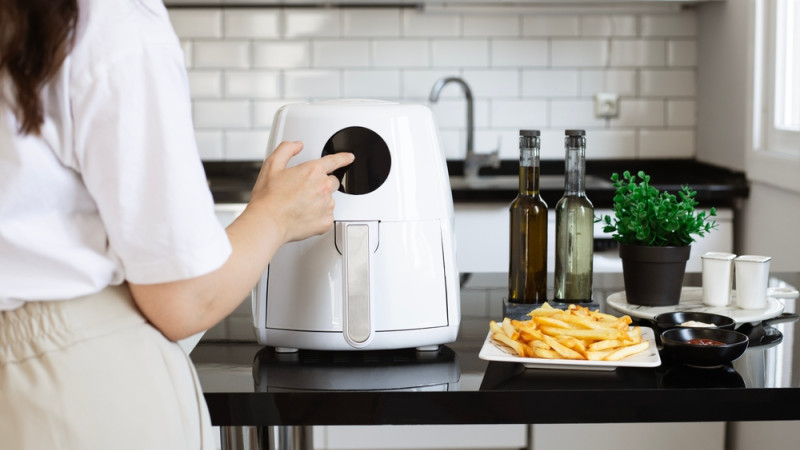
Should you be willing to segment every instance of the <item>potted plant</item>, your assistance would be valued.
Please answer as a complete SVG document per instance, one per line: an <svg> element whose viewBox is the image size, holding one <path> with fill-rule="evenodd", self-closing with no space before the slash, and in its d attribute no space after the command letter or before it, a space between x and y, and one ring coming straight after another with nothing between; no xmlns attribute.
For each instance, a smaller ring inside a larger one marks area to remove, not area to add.
<svg viewBox="0 0 800 450"><path fill-rule="evenodd" d="M712 217L717 215L714 207L707 211L694 211L698 203L694 198L697 193L687 185L682 186L677 196L650 186L650 176L641 171L634 175L625 170L621 179L617 173L612 174L611 181L615 188L614 205L614 218L607 215L596 220L604 222L604 232L613 232L612 238L619 243L627 302L635 305L662 306L678 304L686 265L689 258L694 236L703 236L717 226Z"/></svg>

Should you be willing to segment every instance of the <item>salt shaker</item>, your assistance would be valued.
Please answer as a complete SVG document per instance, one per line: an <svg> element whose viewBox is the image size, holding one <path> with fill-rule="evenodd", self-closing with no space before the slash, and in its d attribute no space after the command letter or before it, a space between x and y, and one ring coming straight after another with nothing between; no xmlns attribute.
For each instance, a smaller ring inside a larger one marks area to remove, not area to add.
<svg viewBox="0 0 800 450"><path fill-rule="evenodd" d="M733 278L733 269L735 254L720 252L707 252L701 256L702 264L703 303L710 306L726 306L730 303Z"/></svg>
<svg viewBox="0 0 800 450"><path fill-rule="evenodd" d="M770 262L772 258L768 256L752 255L742 255L734 259L735 271L737 307L744 309L760 309L766 307L767 289L768 285Z"/></svg>

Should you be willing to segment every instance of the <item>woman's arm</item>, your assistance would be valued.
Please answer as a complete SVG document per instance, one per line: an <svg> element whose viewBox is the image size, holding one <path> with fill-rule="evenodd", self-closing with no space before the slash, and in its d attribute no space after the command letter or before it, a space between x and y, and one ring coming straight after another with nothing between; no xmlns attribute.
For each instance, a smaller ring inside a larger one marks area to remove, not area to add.
<svg viewBox="0 0 800 450"><path fill-rule="evenodd" d="M171 340L179 340L210 328L233 311L249 293L280 246L287 242L298 240L323 233L332 227L334 203L332 194L339 186L338 179L329 173L351 163L355 157L349 153L330 155L287 168L288 161L302 150L302 142L284 142L265 160L253 189L251 200L244 211L226 230L232 247L232 254L220 269L199 277L159 284L130 284L131 291L138 306L149 321Z"/></svg>

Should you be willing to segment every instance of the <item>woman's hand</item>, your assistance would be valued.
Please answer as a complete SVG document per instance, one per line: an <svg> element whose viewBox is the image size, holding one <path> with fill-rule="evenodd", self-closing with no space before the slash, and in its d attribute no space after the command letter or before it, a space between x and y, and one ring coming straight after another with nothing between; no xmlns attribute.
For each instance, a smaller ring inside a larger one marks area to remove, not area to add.
<svg viewBox="0 0 800 450"><path fill-rule="evenodd" d="M288 161L303 149L302 142L284 142L265 160L254 187L251 200L244 212L226 229L232 248L232 254L223 266L213 272L194 278L159 284L144 285L130 284L135 301L146 317L169 339L179 340L211 327L229 314L249 293L280 246L288 242L323 233L332 227L334 203L332 194L339 186L338 179L329 173L352 162L355 157L349 153L330 155L287 168Z"/></svg>
<svg viewBox="0 0 800 450"><path fill-rule="evenodd" d="M304 148L302 142L282 142L264 162L252 192L252 197L248 209L255 209L267 220L273 221L283 235L283 242L299 240L325 232L333 225L334 201L331 194L339 188L339 182L332 172L353 162L354 156L350 153L340 153L326 156L287 168L288 162Z"/></svg>

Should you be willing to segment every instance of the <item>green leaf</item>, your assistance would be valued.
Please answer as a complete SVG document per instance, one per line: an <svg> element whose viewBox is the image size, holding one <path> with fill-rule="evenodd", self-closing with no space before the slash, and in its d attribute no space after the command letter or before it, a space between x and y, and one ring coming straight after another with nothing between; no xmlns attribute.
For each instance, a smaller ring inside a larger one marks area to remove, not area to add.
<svg viewBox="0 0 800 450"><path fill-rule="evenodd" d="M614 219L607 215L602 218L604 225L604 232L613 232L612 238L620 242L642 245L673 246L690 245L694 240L693 236L701 236L718 227L716 223L711 217L716 217L716 209L712 207L708 213L704 211L694 212L698 203L694 198L697 192L684 184L676 195L665 192L661 192L649 184L651 177L643 171L639 171L634 176L628 171L624 171L621 178L617 173L613 173L610 178L615 189L613 200Z"/></svg>

